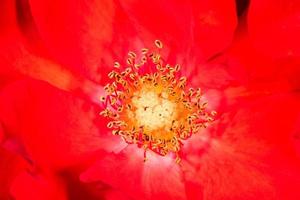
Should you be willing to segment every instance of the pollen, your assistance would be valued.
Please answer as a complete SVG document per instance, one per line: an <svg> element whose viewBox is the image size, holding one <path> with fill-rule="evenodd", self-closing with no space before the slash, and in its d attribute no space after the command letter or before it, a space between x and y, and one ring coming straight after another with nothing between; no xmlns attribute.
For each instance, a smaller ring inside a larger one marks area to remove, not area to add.
<svg viewBox="0 0 300 200"><path fill-rule="evenodd" d="M101 98L103 109L100 114L109 119L108 128L112 130L112 134L120 137L129 144L135 144L146 151L150 150L162 156L170 154L176 155L176 161L180 161L179 153L183 145L183 141L188 139L196 134L201 134L201 129L205 128L214 121L217 111L208 111L207 106L207 102L203 102L202 97L202 92L200 88L187 88L188 83L187 78L181 75L181 67L177 64L173 66L165 62L160 53L163 47L162 41L156 40L152 49L142 49L140 53L129 52L128 57L124 66L117 62L113 65L115 69L107 75L111 80L104 88L107 95Z"/></svg>

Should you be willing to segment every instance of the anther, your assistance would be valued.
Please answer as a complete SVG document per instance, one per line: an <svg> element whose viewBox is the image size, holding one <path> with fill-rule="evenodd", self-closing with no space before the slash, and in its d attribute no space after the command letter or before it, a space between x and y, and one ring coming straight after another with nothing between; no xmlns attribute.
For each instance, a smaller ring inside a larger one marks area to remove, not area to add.
<svg viewBox="0 0 300 200"><path fill-rule="evenodd" d="M155 40L155 43L156 47L161 48L159 49L163 48L163 45L161 41L159 40Z"/></svg>
<svg viewBox="0 0 300 200"><path fill-rule="evenodd" d="M136 54L133 52L129 52L128 55L132 58L136 58Z"/></svg>
<svg viewBox="0 0 300 200"><path fill-rule="evenodd" d="M147 48L143 48L142 50L142 54L147 54L149 50Z"/></svg>
<svg viewBox="0 0 300 200"><path fill-rule="evenodd" d="M218 115L217 114L217 112L215 111L211 111L211 115L214 116Z"/></svg>
<svg viewBox="0 0 300 200"><path fill-rule="evenodd" d="M115 62L114 65L115 68L120 68L120 64L117 62Z"/></svg>

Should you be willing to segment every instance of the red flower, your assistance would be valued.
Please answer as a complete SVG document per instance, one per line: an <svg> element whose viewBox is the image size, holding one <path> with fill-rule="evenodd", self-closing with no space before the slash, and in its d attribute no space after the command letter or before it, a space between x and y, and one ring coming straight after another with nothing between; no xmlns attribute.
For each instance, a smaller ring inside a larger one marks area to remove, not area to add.
<svg viewBox="0 0 300 200"><path fill-rule="evenodd" d="M299 87L299 29L298 25L300 9L297 1L288 1L250 0L249 10L245 1L224 1L220 0L175 2L151 1L75 1L4 0L0 20L1 47L0 56L0 155L0 198L31 199L212 199L299 199L300 172L299 122L300 118ZM112 69L115 61L125 62L128 51L138 51L142 48L151 47L157 38L165 43L161 53L167 63L181 65L181 73L188 78L188 86L202 89L210 110L216 110L218 115L213 123L185 141L180 151L181 163L177 164L170 154L163 156L147 151L148 160L144 163L144 151L136 145L128 144L112 134L106 126L108 120L98 115L102 109L99 98L104 94L103 88L109 81L107 75Z"/></svg>

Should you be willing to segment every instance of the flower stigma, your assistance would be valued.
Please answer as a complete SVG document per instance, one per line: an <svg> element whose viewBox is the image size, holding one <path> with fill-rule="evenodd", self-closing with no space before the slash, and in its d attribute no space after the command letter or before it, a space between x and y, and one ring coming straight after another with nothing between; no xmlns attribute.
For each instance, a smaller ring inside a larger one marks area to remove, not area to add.
<svg viewBox="0 0 300 200"><path fill-rule="evenodd" d="M107 96L101 98L103 109L100 114L110 120L106 126L112 130L112 134L120 136L127 144L135 144L139 147L145 150L144 156L146 160L146 151L150 150L162 156L165 156L170 153L176 155L176 162L180 162L179 153L183 145L182 141L186 140L195 134L198 134L201 128L206 128L208 124L214 121L216 111L207 112L207 102L203 102L201 89L187 88L187 77L181 76L180 65L177 64L173 66L166 64L160 54L163 44L157 39L153 50L143 49L138 57L134 52L129 52L125 68L120 66L119 62L115 62L114 69L107 75L112 81L104 87Z"/></svg>

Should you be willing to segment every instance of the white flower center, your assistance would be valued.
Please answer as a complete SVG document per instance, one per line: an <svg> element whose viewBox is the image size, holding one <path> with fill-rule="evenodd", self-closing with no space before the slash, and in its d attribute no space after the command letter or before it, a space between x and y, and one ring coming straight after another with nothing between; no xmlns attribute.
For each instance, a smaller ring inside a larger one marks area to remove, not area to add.
<svg viewBox="0 0 300 200"><path fill-rule="evenodd" d="M167 95L163 93L161 94L155 92L155 91L141 90L139 93L135 93L135 95L132 99L132 103L135 108L136 106L135 114L135 118L139 126L143 126L146 130L153 130L163 128L167 130L171 128L172 122L177 116L176 109L176 104L168 100Z"/></svg>

